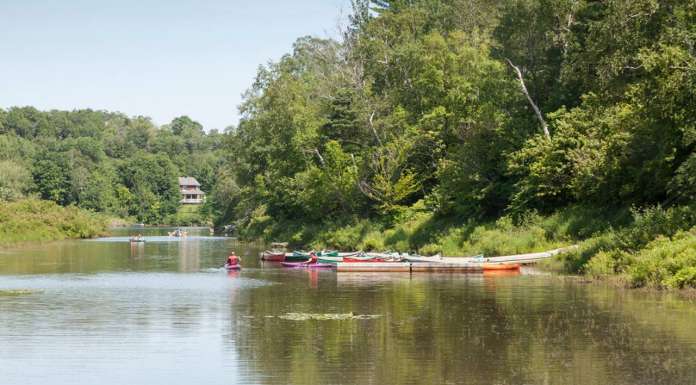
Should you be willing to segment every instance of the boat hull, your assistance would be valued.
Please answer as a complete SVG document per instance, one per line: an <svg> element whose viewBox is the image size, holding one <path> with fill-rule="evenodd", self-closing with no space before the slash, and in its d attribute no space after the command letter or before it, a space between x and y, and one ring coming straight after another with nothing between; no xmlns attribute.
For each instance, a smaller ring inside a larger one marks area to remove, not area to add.
<svg viewBox="0 0 696 385"><path fill-rule="evenodd" d="M519 270L520 268L520 264L512 264L492 263L494 264L488 263L483 263L482 267L484 271L512 271Z"/></svg>
<svg viewBox="0 0 696 385"><path fill-rule="evenodd" d="M276 262L281 262L285 261L286 257L286 256L284 252L280 252L264 251L261 255L261 260L265 261Z"/></svg>
<svg viewBox="0 0 696 385"><path fill-rule="evenodd" d="M411 264L406 262L354 262L350 263L340 262L336 264L337 272L411 272Z"/></svg>
<svg viewBox="0 0 696 385"><path fill-rule="evenodd" d="M332 264L319 263L315 263L293 262L281 262L282 266L290 268L294 268L315 269L328 269L333 268L336 266Z"/></svg>
<svg viewBox="0 0 696 385"><path fill-rule="evenodd" d="M369 263L380 263L387 262L387 260L383 258L373 257L360 258L352 257L344 257L342 261L342 262L349 263L362 263L360 262Z"/></svg>

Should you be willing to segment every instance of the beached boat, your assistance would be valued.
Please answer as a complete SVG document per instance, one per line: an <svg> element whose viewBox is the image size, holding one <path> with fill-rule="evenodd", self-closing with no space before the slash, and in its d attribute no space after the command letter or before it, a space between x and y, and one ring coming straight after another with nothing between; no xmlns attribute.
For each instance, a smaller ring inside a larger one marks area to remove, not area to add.
<svg viewBox="0 0 696 385"><path fill-rule="evenodd" d="M491 271L512 270L519 270L520 268L520 264L516 264L494 263L483 263L481 265L484 271Z"/></svg>
<svg viewBox="0 0 696 385"><path fill-rule="evenodd" d="M318 269L325 268L334 268L335 266L334 264L318 263L295 262L294 262L281 262L281 265L285 267L292 268Z"/></svg>
<svg viewBox="0 0 696 385"><path fill-rule="evenodd" d="M364 262L369 263L388 262L388 260L384 258L374 257L344 257L342 261L340 262L351 263L357 263Z"/></svg>
<svg viewBox="0 0 696 385"><path fill-rule="evenodd" d="M411 263L405 262L354 262L350 263L342 262L337 262L336 267L338 272L411 272Z"/></svg>
<svg viewBox="0 0 696 385"><path fill-rule="evenodd" d="M261 260L265 261L276 262L282 262L286 260L286 253L282 251L272 250L267 250L261 253Z"/></svg>
<svg viewBox="0 0 696 385"><path fill-rule="evenodd" d="M322 257L318 257L318 262L321 263L330 263L334 264L343 261L343 257L336 257L324 256Z"/></svg>
<svg viewBox="0 0 696 385"><path fill-rule="evenodd" d="M338 263L340 262L351 263L368 262L366 263L383 262L398 262L402 259L397 259L377 257L370 255L363 255L348 256L344 257L318 257L319 262L326 263Z"/></svg>
<svg viewBox="0 0 696 385"><path fill-rule="evenodd" d="M292 253L288 253L285 255L291 254L297 256L303 256L309 258L311 253L313 253L318 257L338 258L349 257L358 257L364 254L360 251L344 252L335 251L335 250L331 251L327 251L323 250L324 251L313 252L299 251L295 251Z"/></svg>
<svg viewBox="0 0 696 385"><path fill-rule="evenodd" d="M474 262L481 262L485 261L482 255L473 256L469 257L444 257L438 254L438 255L430 256L408 255L403 258L411 262L419 263L423 262L430 263L449 263L454 264L459 263L466 264Z"/></svg>
<svg viewBox="0 0 696 385"><path fill-rule="evenodd" d="M411 272L416 273L480 273L484 271L481 264L471 263L467 264L463 263L431 262L418 262L416 263L411 263Z"/></svg>

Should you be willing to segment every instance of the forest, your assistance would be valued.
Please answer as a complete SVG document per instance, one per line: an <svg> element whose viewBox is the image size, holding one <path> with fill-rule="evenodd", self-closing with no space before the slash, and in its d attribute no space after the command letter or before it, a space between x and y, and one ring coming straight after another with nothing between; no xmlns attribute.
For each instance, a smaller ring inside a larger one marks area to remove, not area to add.
<svg viewBox="0 0 696 385"><path fill-rule="evenodd" d="M599 276L621 274L635 286L696 286L696 0L352 0L353 10L338 39L300 37L287 55L261 67L243 98L240 123L224 132L207 132L186 116L158 128L147 118L92 110L40 112L28 106L0 112L0 200L14 200L34 194L45 200L153 223L171 222L178 209L176 175L190 175L199 179L210 196L203 211L219 226L233 224L241 237L288 241L302 246L383 249L454 255L514 253L578 243L581 248L561 261L565 270Z"/></svg>
<svg viewBox="0 0 696 385"><path fill-rule="evenodd" d="M696 2L692 0L504 0L354 0L352 15L339 40L304 37L297 40L289 54L261 68L240 109L243 118L230 135L226 163L233 174L223 182L225 202L218 202L222 222L235 220L242 234L252 237L279 238L320 247L386 248L434 253L501 253L537 249L552 245L585 242L577 255L567 257L565 269L600 274L633 271L632 284L681 285L696 281L695 258L692 226L696 225L696 51ZM660 243L661 236L678 237L684 241ZM675 247L655 257L650 249ZM677 273L682 281L668 281ZM646 276L643 270L663 274Z"/></svg>
<svg viewBox="0 0 696 385"><path fill-rule="evenodd" d="M196 177L202 185L210 187L215 181L215 173L221 161L223 134L213 131L206 133L201 125L185 116L176 118L169 124L158 127L147 117L128 117L123 114L89 110L41 112L31 107L15 107L0 111L0 201L13 201L30 197L52 201L63 206L71 206L153 224L175 222L180 198L177 177L187 175Z"/></svg>

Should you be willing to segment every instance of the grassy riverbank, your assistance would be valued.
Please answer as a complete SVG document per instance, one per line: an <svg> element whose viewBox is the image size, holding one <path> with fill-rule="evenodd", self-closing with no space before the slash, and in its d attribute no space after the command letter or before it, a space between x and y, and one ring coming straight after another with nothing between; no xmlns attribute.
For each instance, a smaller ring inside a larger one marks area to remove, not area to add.
<svg viewBox="0 0 696 385"><path fill-rule="evenodd" d="M417 204L396 217L389 223L363 219L331 226L323 225L298 225L291 222L274 222L268 217L258 217L247 230L247 236L259 236L268 240L282 240L316 249L324 248L411 251L427 254L441 253L448 256L462 256L482 254L489 256L514 254L541 251L574 244L581 246L576 250L544 265L567 273L578 273L599 279L614 277L632 287L682 288L696 286L696 206L684 206L665 209L657 207L643 210L627 209L604 210L577 206L558 211L550 215L529 214L516 217L506 216L494 221L460 221L438 218Z"/></svg>
<svg viewBox="0 0 696 385"><path fill-rule="evenodd" d="M175 214L165 218L165 223L172 226L209 226L213 224L209 214L205 211L201 205L181 205Z"/></svg>
<svg viewBox="0 0 696 385"><path fill-rule="evenodd" d="M105 216L74 207L62 207L53 202L32 199L0 204L0 246L9 246L28 242L49 241L73 238L90 238L105 233L109 219Z"/></svg>

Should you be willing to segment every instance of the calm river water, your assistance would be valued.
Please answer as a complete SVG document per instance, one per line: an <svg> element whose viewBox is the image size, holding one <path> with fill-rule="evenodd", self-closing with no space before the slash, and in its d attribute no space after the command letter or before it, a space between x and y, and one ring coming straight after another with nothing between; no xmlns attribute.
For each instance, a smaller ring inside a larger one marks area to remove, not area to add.
<svg viewBox="0 0 696 385"><path fill-rule="evenodd" d="M147 229L148 243L131 246L125 237L83 241L70 241L0 251L0 290L29 290L25 295L0 295L0 385L210 384L696 384L696 305L669 295L623 290L574 282L528 271L516 276L502 276L392 273L382 274L289 271L257 261L262 245L238 243L230 238L194 237L183 240L160 237L167 229ZM244 255L242 272L230 274L218 269L229 249ZM122 237L141 230L119 230Z"/></svg>

